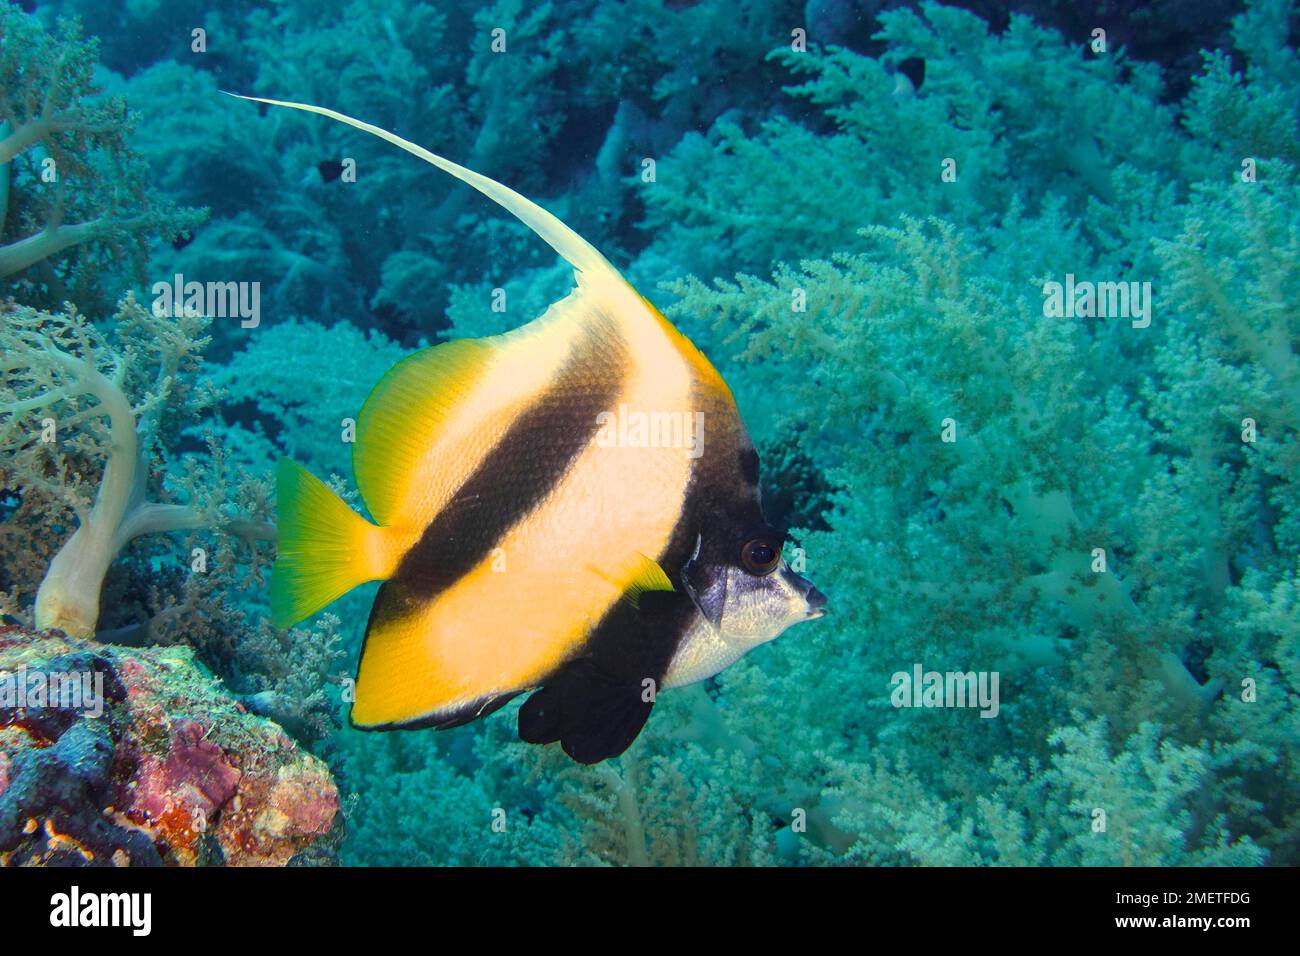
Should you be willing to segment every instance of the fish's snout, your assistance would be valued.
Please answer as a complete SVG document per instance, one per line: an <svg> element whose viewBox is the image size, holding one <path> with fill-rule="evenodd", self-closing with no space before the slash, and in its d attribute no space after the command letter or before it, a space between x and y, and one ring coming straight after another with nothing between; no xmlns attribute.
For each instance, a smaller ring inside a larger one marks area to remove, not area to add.
<svg viewBox="0 0 1300 956"><path fill-rule="evenodd" d="M824 593L823 593L813 585L809 584L809 589L805 596L806 601L809 609L808 613L810 617L819 617L825 614L825 610L828 600Z"/></svg>
<svg viewBox="0 0 1300 956"><path fill-rule="evenodd" d="M807 620L819 618L826 614L827 597L810 581L785 567L783 589L785 593L784 602L797 616L802 602L802 619Z"/></svg>

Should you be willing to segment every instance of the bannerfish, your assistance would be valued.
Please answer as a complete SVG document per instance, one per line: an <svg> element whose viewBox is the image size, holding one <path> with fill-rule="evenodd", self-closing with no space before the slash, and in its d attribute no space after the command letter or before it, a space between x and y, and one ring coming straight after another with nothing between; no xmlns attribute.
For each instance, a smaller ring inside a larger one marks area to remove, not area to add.
<svg viewBox="0 0 1300 956"><path fill-rule="evenodd" d="M559 743L571 758L589 764L623 753L641 732L660 690L707 679L797 622L822 616L827 599L783 558L783 534L766 523L759 499L759 460L730 390L712 364L592 246L547 211L495 181L458 165L382 129L319 106L259 99L263 103L317 113L382 138L472 186L523 221L575 269L576 288L534 320L502 335L445 342L405 357L382 377L358 413L353 451L355 482L374 523L360 516L323 483L288 458L277 463L278 550L270 587L272 623L287 628L367 581L381 581L366 628L349 720L360 729L450 728L491 713L521 693L533 691L518 711L518 734L532 744Z"/></svg>

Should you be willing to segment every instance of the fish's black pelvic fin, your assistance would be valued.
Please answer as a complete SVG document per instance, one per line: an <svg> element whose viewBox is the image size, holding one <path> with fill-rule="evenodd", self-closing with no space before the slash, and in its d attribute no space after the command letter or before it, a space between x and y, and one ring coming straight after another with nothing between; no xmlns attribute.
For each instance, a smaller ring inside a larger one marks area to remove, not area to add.
<svg viewBox="0 0 1300 956"><path fill-rule="evenodd" d="M563 673L529 698L519 710L518 726L520 739L530 743L545 744L559 741L566 754L580 763L591 764L622 754L641 732L653 707L653 696L648 699L643 681L626 677L621 678L602 673L597 665L588 659L569 665Z"/></svg>
<svg viewBox="0 0 1300 956"><path fill-rule="evenodd" d="M517 727L521 740L537 744L560 743L565 753L578 762L590 765L625 752L646 724L683 626L693 609L689 598L679 592L649 591L640 594L638 603L619 602L589 641L588 652L563 666L520 707Z"/></svg>

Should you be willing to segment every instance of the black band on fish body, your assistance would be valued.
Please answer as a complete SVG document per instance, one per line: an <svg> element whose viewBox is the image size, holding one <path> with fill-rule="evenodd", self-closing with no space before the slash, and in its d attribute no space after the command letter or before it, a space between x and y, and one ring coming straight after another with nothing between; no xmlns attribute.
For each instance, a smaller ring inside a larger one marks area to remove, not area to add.
<svg viewBox="0 0 1300 956"><path fill-rule="evenodd" d="M550 493L599 429L597 414L615 404L623 383L623 376L593 376L593 369L623 369L624 363L608 351L623 348L613 337L593 334L575 348L540 401L517 419L403 557L393 577L381 585L370 613L360 654L363 660L373 630L381 623L414 614L489 557L500 540ZM456 710L393 723L353 726L368 730L451 728L497 710L523 691L518 689L472 701ZM519 480L502 482L502 475L519 475Z"/></svg>
<svg viewBox="0 0 1300 956"><path fill-rule="evenodd" d="M401 583L413 600L430 601L489 557L502 538L553 490L599 429L597 415L616 404L624 377L595 377L597 370L623 368L626 363L601 351L622 347L606 338L592 338L575 350L537 405L521 414L402 559L392 580ZM503 482L502 475L518 477Z"/></svg>
<svg viewBox="0 0 1300 956"><path fill-rule="evenodd" d="M585 642L583 652L557 670L520 708L517 731L523 741L539 744L558 742L570 757L588 765L623 753L643 729L654 703L644 699L648 679L658 693L674 656L688 632L703 614L717 627L723 604L718 600L713 614L705 613L692 592L689 572L692 559L704 556L715 563L735 550L731 543L738 529L764 524L757 497L758 460L737 419L734 434L722 427L697 462L667 546L656 558L678 590L642 594L635 606L624 600L613 606ZM736 412L713 396L696 393L693 402L718 427Z"/></svg>

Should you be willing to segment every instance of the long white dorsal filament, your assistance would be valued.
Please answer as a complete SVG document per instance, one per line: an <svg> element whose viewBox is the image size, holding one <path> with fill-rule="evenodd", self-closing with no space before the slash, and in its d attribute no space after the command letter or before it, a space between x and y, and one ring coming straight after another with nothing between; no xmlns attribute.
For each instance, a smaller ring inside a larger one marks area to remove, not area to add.
<svg viewBox="0 0 1300 956"><path fill-rule="evenodd" d="M594 275L605 273L618 276L617 272L601 253L560 220L536 204L500 183L435 154L388 131L332 110L314 105L226 93L235 98L319 114L381 138L433 165L471 186L509 211L531 229L579 272Z"/></svg>

